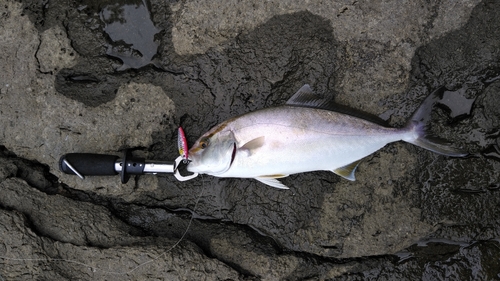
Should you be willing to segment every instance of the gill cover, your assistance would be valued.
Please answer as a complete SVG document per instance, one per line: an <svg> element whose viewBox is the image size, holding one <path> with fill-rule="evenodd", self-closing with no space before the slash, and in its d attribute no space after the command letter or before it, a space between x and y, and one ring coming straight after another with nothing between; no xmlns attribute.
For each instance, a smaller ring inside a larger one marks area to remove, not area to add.
<svg viewBox="0 0 500 281"><path fill-rule="evenodd" d="M195 144L189 154L189 158L190 162L187 167L188 171L193 172L214 175L220 174L225 172L230 168L236 152L236 140L232 131L219 131L219 132L206 136L202 136Z"/></svg>

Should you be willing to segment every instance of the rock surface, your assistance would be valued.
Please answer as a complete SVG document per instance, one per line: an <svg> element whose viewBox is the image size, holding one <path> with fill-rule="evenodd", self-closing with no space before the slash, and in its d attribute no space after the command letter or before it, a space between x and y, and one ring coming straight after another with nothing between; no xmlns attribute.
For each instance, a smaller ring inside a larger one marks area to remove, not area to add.
<svg viewBox="0 0 500 281"><path fill-rule="evenodd" d="M500 4L492 0L446 1L281 1L277 2L239 1L114 1L46 2L5 0L0 9L0 280L304 280L408 280L423 279L492 280L500 277L499 159L500 90ZM122 185L117 177L89 177L83 180L58 171L59 156L72 152L119 154L121 149L134 149L134 154L148 159L171 160L176 157L176 127L182 124L191 143L210 127L234 115L283 103L304 83L348 106L381 116L394 126L402 126L429 92L444 85L443 98L468 102L456 103L445 100L433 112L433 132L467 149L477 157L458 159L442 157L404 143L391 144L364 160L357 171L357 182L347 182L328 172L304 173L283 180L292 190L277 190L247 179L220 179L207 176L180 183L172 175L140 176ZM129 17L140 10L142 21ZM146 35L142 42L130 35Z"/></svg>

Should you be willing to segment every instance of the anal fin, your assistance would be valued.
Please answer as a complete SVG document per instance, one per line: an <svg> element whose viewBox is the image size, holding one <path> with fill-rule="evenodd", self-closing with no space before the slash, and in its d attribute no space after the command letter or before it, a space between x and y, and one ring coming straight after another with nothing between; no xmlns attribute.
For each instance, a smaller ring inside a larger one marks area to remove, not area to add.
<svg viewBox="0 0 500 281"><path fill-rule="evenodd" d="M355 171L357 167L362 160L362 159L356 161L339 168L333 170L334 173L346 179L351 181L355 181Z"/></svg>
<svg viewBox="0 0 500 281"><path fill-rule="evenodd" d="M276 188L283 189L288 189L290 188L283 184L275 178L273 177L257 177L255 179L265 184Z"/></svg>
<svg viewBox="0 0 500 281"><path fill-rule="evenodd" d="M282 178L290 176L286 174L275 174L271 175L259 176L259 178Z"/></svg>

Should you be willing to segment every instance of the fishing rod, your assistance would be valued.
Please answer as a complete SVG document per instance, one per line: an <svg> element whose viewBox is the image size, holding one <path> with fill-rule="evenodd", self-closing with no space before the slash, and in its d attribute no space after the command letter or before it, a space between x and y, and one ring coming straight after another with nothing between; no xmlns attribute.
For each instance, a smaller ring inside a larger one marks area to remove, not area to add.
<svg viewBox="0 0 500 281"><path fill-rule="evenodd" d="M76 175L84 180L86 176L99 176L116 175L120 174L121 181L123 184L127 183L131 175L154 174L160 174L167 173L174 174L177 180L182 181L186 181L197 177L199 173L183 176L179 171L180 165L188 163L188 148L186 139L183 130L179 126L178 133L178 145L180 156L173 161L165 161L147 160L144 158L133 157L129 150L124 151L121 158L115 155L87 153L69 153L62 156L59 161L59 167L62 172L69 174Z"/></svg>

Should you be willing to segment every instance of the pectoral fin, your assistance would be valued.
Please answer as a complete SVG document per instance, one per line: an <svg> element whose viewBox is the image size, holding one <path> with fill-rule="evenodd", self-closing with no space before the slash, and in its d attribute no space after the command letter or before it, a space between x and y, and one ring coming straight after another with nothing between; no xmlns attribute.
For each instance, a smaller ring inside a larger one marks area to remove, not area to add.
<svg viewBox="0 0 500 281"><path fill-rule="evenodd" d="M260 177L254 178L257 180L265 184L276 188L283 189L290 189L275 178L273 177L269 177L263 176L265 177ZM285 177L287 175L282 175L282 177Z"/></svg>
<svg viewBox="0 0 500 281"><path fill-rule="evenodd" d="M249 141L239 148L240 151L247 154L247 156L249 156L257 149L263 146L265 142L265 136L261 136L261 137L256 138Z"/></svg>
<svg viewBox="0 0 500 281"><path fill-rule="evenodd" d="M342 167L333 170L334 173L346 179L351 181L355 181L355 171L357 167L362 160L358 160Z"/></svg>

